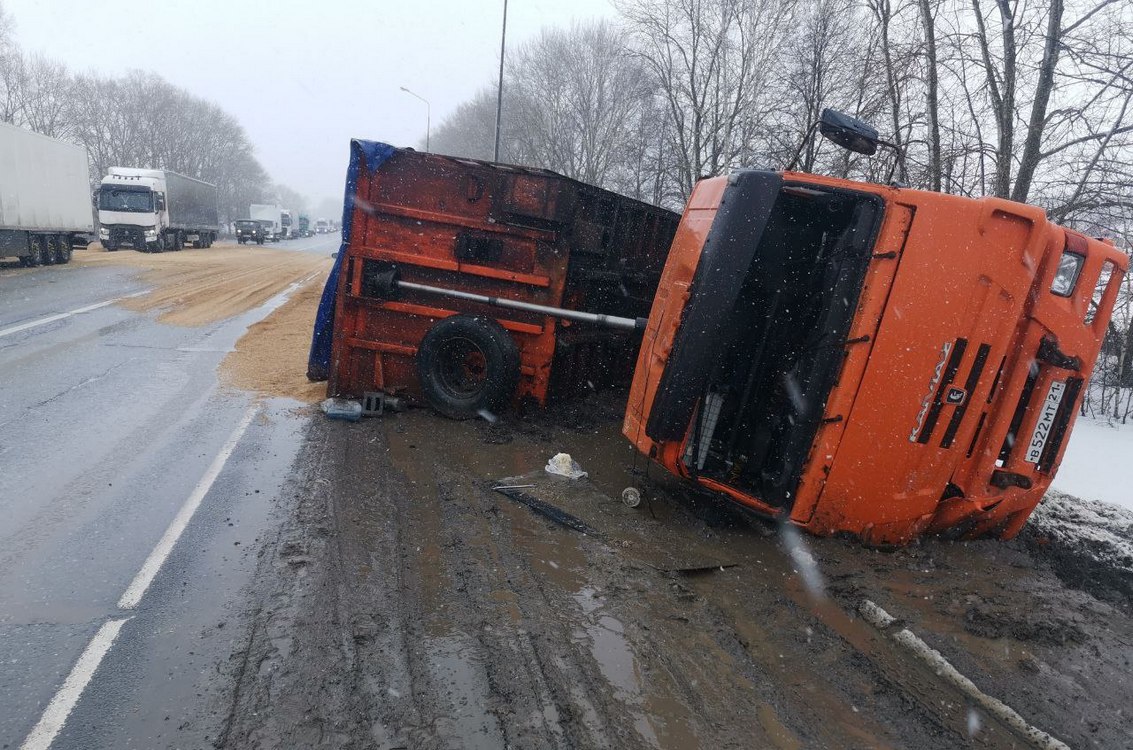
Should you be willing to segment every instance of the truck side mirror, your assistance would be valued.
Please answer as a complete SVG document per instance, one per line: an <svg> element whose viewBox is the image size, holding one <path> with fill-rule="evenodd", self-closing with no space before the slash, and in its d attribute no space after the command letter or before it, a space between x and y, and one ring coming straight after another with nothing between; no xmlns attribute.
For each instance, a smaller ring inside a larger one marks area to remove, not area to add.
<svg viewBox="0 0 1133 750"><path fill-rule="evenodd" d="M821 114L818 129L823 136L837 144L849 150L866 155L873 155L876 151L879 144L879 134L877 130L869 125L857 119L831 109L825 108Z"/></svg>

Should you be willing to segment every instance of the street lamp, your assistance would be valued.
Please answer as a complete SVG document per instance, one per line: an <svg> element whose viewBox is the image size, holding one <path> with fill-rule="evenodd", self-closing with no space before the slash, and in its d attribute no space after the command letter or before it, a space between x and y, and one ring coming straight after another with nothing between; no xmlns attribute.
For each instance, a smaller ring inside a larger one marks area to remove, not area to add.
<svg viewBox="0 0 1133 750"><path fill-rule="evenodd" d="M426 135L426 152L430 152L431 108L428 100L405 87L401 85L400 90L416 98L425 103L426 107L426 122L427 126Z"/></svg>
<svg viewBox="0 0 1133 750"><path fill-rule="evenodd" d="M506 39L507 5L507 0L504 0L500 53L499 77L498 82L494 140L494 154L493 161L500 162L500 136L501 132L503 88L504 82L504 62Z"/></svg>

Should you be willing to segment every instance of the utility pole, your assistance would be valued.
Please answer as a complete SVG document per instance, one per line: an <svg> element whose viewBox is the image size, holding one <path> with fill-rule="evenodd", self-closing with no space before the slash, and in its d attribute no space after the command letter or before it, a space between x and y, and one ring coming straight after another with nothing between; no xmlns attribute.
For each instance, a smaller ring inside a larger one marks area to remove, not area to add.
<svg viewBox="0 0 1133 750"><path fill-rule="evenodd" d="M507 6L508 0L504 0L504 8L500 50L500 60L495 127L494 150L493 161L499 162L500 158L500 144L503 90L504 80L504 65L506 38Z"/></svg>

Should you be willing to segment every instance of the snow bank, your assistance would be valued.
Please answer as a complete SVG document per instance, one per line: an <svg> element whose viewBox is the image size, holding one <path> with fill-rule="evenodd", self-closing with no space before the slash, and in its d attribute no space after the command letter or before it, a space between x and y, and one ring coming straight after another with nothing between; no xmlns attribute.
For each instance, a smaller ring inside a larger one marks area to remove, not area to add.
<svg viewBox="0 0 1133 750"><path fill-rule="evenodd" d="M1028 545L1050 561L1057 575L1068 584L1089 591L1102 598L1112 599L1115 595L1126 598L1133 597L1133 510L1104 502L1085 500L1052 490L1045 497L1031 516L1020 537ZM1126 455L1126 462L1133 457Z"/></svg>
<svg viewBox="0 0 1133 750"><path fill-rule="evenodd" d="M1114 427L1080 416L1075 424L1061 464L1053 483L1055 489L1084 499L1105 501L1133 509L1133 428L1133 424Z"/></svg>

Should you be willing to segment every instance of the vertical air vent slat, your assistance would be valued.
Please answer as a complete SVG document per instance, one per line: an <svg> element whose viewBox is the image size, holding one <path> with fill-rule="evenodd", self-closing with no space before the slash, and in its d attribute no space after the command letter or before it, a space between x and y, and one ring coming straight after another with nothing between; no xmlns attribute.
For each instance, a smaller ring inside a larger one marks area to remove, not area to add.
<svg viewBox="0 0 1133 750"><path fill-rule="evenodd" d="M965 391L964 401L958 405L954 411L941 442L941 448L950 448L961 425L968 406L972 399L987 362L991 349L990 345L985 343L980 345L964 385Z"/></svg>
<svg viewBox="0 0 1133 750"><path fill-rule="evenodd" d="M944 396L949 387L954 381L964 355L968 341L963 338L957 338L948 360L945 372L938 386L933 402L927 415L921 432L917 439L918 444L925 444L929 441L945 405Z"/></svg>

